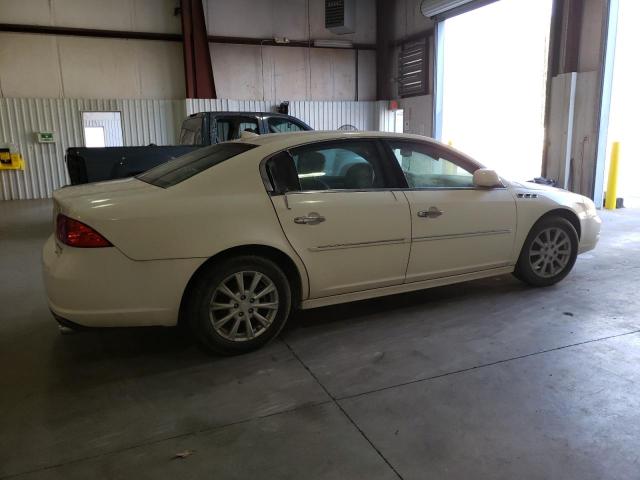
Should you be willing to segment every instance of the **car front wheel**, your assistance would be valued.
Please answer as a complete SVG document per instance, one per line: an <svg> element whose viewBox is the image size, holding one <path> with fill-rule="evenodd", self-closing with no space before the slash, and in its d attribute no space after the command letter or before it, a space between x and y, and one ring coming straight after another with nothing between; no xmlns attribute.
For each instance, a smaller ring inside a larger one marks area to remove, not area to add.
<svg viewBox="0 0 640 480"><path fill-rule="evenodd" d="M562 280L571 270L576 260L579 240L576 230L568 220L560 217L549 217L541 220L535 224L525 241L514 273L516 277L533 286L550 286Z"/></svg>
<svg viewBox="0 0 640 480"><path fill-rule="evenodd" d="M285 324L291 309L291 291L287 278L280 268L269 259L253 256L243 256L210 265L197 279L190 299L187 314L192 329L200 343L209 350L219 354L228 355L245 353L261 347L276 336Z"/></svg>

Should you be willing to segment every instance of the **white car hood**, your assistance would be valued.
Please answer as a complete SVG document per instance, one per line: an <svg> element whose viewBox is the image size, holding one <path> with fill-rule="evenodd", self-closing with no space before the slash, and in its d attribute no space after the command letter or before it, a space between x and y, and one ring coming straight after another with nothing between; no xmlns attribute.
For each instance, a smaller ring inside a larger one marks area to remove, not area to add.
<svg viewBox="0 0 640 480"><path fill-rule="evenodd" d="M520 188L529 190L540 191L563 192L571 193L566 190L548 185L540 184L532 182L524 182L508 180L509 184L514 188Z"/></svg>

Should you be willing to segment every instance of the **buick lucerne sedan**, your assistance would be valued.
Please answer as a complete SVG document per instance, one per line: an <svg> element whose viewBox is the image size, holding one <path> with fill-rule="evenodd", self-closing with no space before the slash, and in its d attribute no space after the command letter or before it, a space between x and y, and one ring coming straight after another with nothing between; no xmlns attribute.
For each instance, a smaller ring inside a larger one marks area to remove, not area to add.
<svg viewBox="0 0 640 480"><path fill-rule="evenodd" d="M554 187L508 181L460 152L425 137L375 132L302 132L251 137L199 149L132 178L60 189L54 193L55 233L48 239L43 252L44 275L50 308L63 328L188 325L205 348L226 355L257 349L279 333L293 308L307 309L510 273L532 286L549 286L561 280L572 270L578 254L595 248L601 223L592 200Z"/></svg>

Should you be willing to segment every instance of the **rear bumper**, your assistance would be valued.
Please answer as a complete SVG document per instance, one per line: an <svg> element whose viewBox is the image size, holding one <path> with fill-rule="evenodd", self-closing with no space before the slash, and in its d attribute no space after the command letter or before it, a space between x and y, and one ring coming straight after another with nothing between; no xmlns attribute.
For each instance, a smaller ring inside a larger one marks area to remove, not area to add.
<svg viewBox="0 0 640 480"><path fill-rule="evenodd" d="M192 259L137 261L129 259L116 248L83 249L58 246L52 235L43 247L43 275L50 308L55 315L80 326L95 327L149 326L154 325L171 326L177 323L181 299L189 279L204 259Z"/></svg>

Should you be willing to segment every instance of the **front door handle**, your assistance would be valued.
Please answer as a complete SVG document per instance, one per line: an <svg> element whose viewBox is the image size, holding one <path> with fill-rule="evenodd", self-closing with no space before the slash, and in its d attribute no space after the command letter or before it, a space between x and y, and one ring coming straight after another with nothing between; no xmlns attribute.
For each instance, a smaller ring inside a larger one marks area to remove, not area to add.
<svg viewBox="0 0 640 480"><path fill-rule="evenodd" d="M443 211L434 206L433 206L428 209L429 210L420 211L417 213L418 217L425 218L436 218L440 216L444 213Z"/></svg>
<svg viewBox="0 0 640 480"><path fill-rule="evenodd" d="M322 216L315 212L311 212L306 216L295 217L293 221L297 224L301 224L316 225L325 221L326 220L324 216Z"/></svg>

